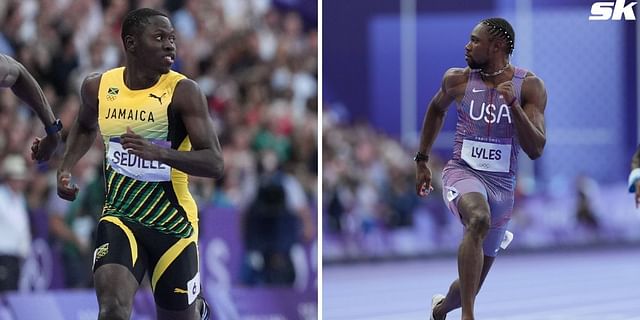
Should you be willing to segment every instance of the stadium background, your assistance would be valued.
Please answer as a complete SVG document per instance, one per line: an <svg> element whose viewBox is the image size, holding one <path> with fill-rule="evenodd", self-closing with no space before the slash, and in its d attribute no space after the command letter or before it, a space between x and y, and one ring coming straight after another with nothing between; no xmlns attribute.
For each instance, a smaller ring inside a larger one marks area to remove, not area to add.
<svg viewBox="0 0 640 320"><path fill-rule="evenodd" d="M14 57L30 71L42 87L55 113L65 124L64 136L72 125L79 107L79 85L87 74L122 65L123 59L119 24L130 9L149 6L169 13L177 33L177 59L174 69L196 80L205 94L215 127L222 144L225 162L225 177L220 181L191 177L192 190L200 209L201 245L201 272L204 293L212 303L218 318L315 319L317 306L316 230L317 178L317 1L275 0L184 0L174 1L152 0L64 0L0 1L0 52ZM82 191L74 204L58 200L55 189L55 171L62 152L47 164L37 164L29 159L29 147L33 138L44 134L42 126L29 109L8 90L0 90L0 158L2 171L0 213L1 255L16 256L21 260L21 274L16 288L3 288L0 303L0 319L96 319L97 308L90 278L94 226L101 210L102 182L101 178L102 144L99 140L72 172ZM153 319L153 302L146 288L136 298L133 319ZM15 220L28 222L27 232L16 231L12 224ZM8 240L13 235L24 240L18 245ZM0 278L7 278L6 270L0 265Z"/></svg>
<svg viewBox="0 0 640 320"><path fill-rule="evenodd" d="M543 156L533 163L521 151L514 213L509 228L515 236L511 245L496 262L476 306L481 319L632 319L639 309L630 305L638 295L629 291L640 279L625 270L635 265L640 239L640 217L625 187L631 158L638 142L637 52L638 27L636 21L592 21L588 19L593 1L518 1L496 0L466 1L323 1L323 160L323 314L325 319L426 319L431 295L445 290L457 275L455 257L463 229L444 205L441 193L441 168L451 156L456 117L455 107L450 108L443 128L434 145L430 161L434 177L434 194L422 200L415 195L415 165L411 159L417 149L418 135L428 103L439 87L444 73L449 67L465 67L464 47L474 26L485 17L501 16L512 22L517 40L511 63L531 70L544 80L548 94L546 117L547 141ZM459 310L447 318L459 319ZM613 295L620 302L614 308ZM614 266L609 261L624 262Z"/></svg>

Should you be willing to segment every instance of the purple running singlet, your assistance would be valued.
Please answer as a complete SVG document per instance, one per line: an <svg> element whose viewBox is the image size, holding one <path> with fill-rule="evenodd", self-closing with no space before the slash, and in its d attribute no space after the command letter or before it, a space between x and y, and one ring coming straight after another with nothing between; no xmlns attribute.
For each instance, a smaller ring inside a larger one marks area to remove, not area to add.
<svg viewBox="0 0 640 320"><path fill-rule="evenodd" d="M488 88L483 82L478 70L471 70L463 99L457 105L458 117L454 142L453 157L443 169L443 196L451 211L458 216L457 202L461 195L472 192L479 192L488 200L491 216L491 227L483 243L484 255L496 256L513 209L516 170L518 153L520 148L510 108L502 96L493 88ZM513 83L516 98L520 101L521 85L527 73L526 69L515 67Z"/></svg>

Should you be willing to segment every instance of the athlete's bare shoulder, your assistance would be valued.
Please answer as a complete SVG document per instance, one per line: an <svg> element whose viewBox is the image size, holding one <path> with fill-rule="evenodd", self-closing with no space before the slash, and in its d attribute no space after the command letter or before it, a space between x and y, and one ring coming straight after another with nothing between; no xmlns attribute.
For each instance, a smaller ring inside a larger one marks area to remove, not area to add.
<svg viewBox="0 0 640 320"><path fill-rule="evenodd" d="M184 78L179 80L176 85L173 101L181 106L178 107L187 106L187 107L193 102L189 99L196 98L201 98L202 94L199 86L197 82L189 78Z"/></svg>
<svg viewBox="0 0 640 320"><path fill-rule="evenodd" d="M81 100L84 106L93 110L97 110L98 100L98 94L102 73L95 72L86 76L81 86L81 91L80 89L81 96Z"/></svg>
<svg viewBox="0 0 640 320"><path fill-rule="evenodd" d="M524 82L537 83L543 83L543 80L537 76L537 75L530 71L527 71L527 73L525 76Z"/></svg>
<svg viewBox="0 0 640 320"><path fill-rule="evenodd" d="M532 71L528 71L523 81L522 86L522 90L528 92L541 92L539 93L546 92L546 91L543 80L535 75Z"/></svg>
<svg viewBox="0 0 640 320"><path fill-rule="evenodd" d="M468 77L470 70L467 66L467 68L459 68L455 67L453 68L449 68L445 73L443 77L444 82L449 82L454 84L458 82L466 81Z"/></svg>
<svg viewBox="0 0 640 320"><path fill-rule="evenodd" d="M98 98L98 94L100 82L103 73L92 73L85 77L80 89L81 97L81 107L77 117L77 122L82 128L93 129L97 128Z"/></svg>
<svg viewBox="0 0 640 320"><path fill-rule="evenodd" d="M103 73L97 72L93 72L86 76L82 84L81 88L81 92L82 96L87 96L85 97L93 96L97 97L100 81Z"/></svg>
<svg viewBox="0 0 640 320"><path fill-rule="evenodd" d="M446 71L443 77L442 86L443 91L450 96L455 98L464 93L468 79L470 71L468 67L464 68L451 68Z"/></svg>
<svg viewBox="0 0 640 320"><path fill-rule="evenodd" d="M188 78L184 78L179 80L175 88L174 94L172 101L173 108L179 113L190 114L197 110L199 111L206 110L206 100L197 82Z"/></svg>
<svg viewBox="0 0 640 320"><path fill-rule="evenodd" d="M89 84L100 83L100 79L102 78L102 72L92 72L85 77L83 83L85 84Z"/></svg>
<svg viewBox="0 0 640 320"><path fill-rule="evenodd" d="M546 106L547 98L547 94L543 80L535 75L534 73L528 72L524 79L522 84L521 93L522 103L524 103L524 106L531 105L535 105L543 112Z"/></svg>
<svg viewBox="0 0 640 320"><path fill-rule="evenodd" d="M200 90L199 86L197 82L189 78L185 77L185 78L179 80L177 84L175 89L176 93L174 94L190 94L196 92Z"/></svg>

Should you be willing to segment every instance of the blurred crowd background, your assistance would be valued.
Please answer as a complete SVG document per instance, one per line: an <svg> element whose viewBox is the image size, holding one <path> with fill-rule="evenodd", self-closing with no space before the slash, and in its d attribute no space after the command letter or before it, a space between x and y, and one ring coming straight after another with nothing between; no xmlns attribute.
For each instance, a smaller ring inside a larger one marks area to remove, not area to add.
<svg viewBox="0 0 640 320"><path fill-rule="evenodd" d="M203 214L216 214L218 208L226 209L214 221L230 213L239 217L237 234L245 253L239 279L232 279L238 285L292 285L295 274L288 252L295 243L308 245L316 239L317 149L317 14L315 2L266 0L138 0L8 0L0 2L0 52L12 56L26 67L42 87L54 112L64 123L63 138L68 134L80 107L79 86L88 73L105 71L123 64L120 25L127 12L138 7L148 7L161 10L170 16L177 33L177 58L174 69L197 81L206 96L210 113L222 145L225 163L224 179L218 180L190 177L192 192ZM44 135L43 127L31 111L8 89L2 89L0 96L0 290L66 288L90 287L94 228L101 213L104 188L102 176L103 145L99 138L89 152L74 168L73 177L81 190L76 202L66 202L56 196L55 173L64 148L48 163L38 164L30 159L29 148L34 137ZM42 250L51 250L51 259L62 263L49 279L34 280L47 264L29 257L42 257Z"/></svg>
<svg viewBox="0 0 640 320"><path fill-rule="evenodd" d="M534 162L520 152L515 207L509 228L515 235L508 252L633 244L640 244L640 216L626 187L631 157L638 143L637 48L636 21L589 21L592 1L504 1L496 0L432 2L408 0L388 2L353 1L326 1L322 14L332 21L323 25L323 239L323 262L418 256L449 255L456 253L462 234L462 226L446 207L442 195L441 173L443 165L451 158L456 119L455 105L450 107L442 130L434 145L429 163L432 171L434 192L424 199L415 195L415 165L412 159L418 147L418 136L428 103L440 86L443 73L450 67L465 67L464 48L475 25L483 19L497 16L506 18L515 28L515 49L510 63L529 69L545 82L548 98L545 115L547 141L543 156Z"/></svg>

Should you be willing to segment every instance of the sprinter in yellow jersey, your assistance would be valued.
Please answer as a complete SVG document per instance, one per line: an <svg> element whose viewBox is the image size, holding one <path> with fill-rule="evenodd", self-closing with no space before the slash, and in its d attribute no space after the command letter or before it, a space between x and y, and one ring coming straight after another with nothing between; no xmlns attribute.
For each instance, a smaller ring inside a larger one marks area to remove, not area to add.
<svg viewBox="0 0 640 320"><path fill-rule="evenodd" d="M149 275L158 313L158 319L207 319L205 303L199 298L200 288L197 243L198 231L197 207L188 190L187 175L220 178L223 172L223 162L220 144L211 124L204 97L196 83L171 69L176 54L174 29L168 17L159 11L145 8L131 11L123 21L122 36L126 57L125 66L102 73L89 75L84 81L81 88L82 104L77 120L70 132L63 161L58 171L58 196L71 201L75 199L78 189L71 181L71 169L91 146L98 132L102 135L106 150L104 162L106 193L103 215L98 225L96 248L94 255L94 279L100 311L99 319L129 319L134 295L145 273Z"/></svg>

